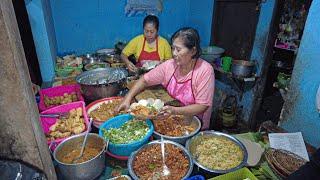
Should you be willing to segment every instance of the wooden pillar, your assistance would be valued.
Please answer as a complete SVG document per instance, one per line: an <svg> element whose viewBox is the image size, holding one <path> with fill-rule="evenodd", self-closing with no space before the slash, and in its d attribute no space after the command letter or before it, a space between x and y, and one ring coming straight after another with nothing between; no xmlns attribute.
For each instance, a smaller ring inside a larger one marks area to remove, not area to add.
<svg viewBox="0 0 320 180"><path fill-rule="evenodd" d="M46 143L46 139L43 133L39 120L39 116L34 96L32 90L32 86L24 53L13 7L12 0L1 0L0 3L0 123L0 156L17 159L20 159L33 165L43 170L49 179L56 179L56 175L48 147Z"/></svg>

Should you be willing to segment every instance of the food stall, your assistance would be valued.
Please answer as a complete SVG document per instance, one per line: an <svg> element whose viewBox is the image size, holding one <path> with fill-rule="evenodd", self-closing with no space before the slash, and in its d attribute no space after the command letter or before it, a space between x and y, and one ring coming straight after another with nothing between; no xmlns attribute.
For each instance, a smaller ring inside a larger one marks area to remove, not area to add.
<svg viewBox="0 0 320 180"><path fill-rule="evenodd" d="M172 115L168 117L160 116L159 112L164 105L171 105L180 106L179 102L172 98L162 86L154 86L143 91L136 96L128 111L115 112L115 108L119 105L124 96L142 74L153 68L142 67L138 74L130 74L123 68L114 68L113 63L118 63L112 50L108 50L108 54L93 55L101 61L109 65L105 67L95 66L90 70L84 69L85 65L80 63L77 67L82 67L80 73L76 76L71 73L68 78L73 78L69 85L56 84L55 87L40 90L40 97L39 108L43 129L48 139L48 146L51 150L55 159L58 163L57 168L58 177L64 178L91 179L148 179L152 178L161 179L231 179L238 177L245 179L281 179L286 177L308 161L297 155L287 151L270 148L268 137L271 127L262 127L260 132L250 132L234 134L228 132L208 131L201 131L201 121L196 117L187 117L179 115ZM83 161L79 162L74 161L80 152L79 148L83 141L86 131L90 132L90 140L86 145L83 157ZM74 60L82 59L82 63L91 58L92 54L79 57L73 57ZM294 162L295 166L285 166L285 164ZM100 167L95 172L90 166ZM92 122L92 127L89 126L89 118ZM99 147L93 146L96 140ZM107 57L102 61L100 57ZM83 124L78 123L83 120ZM79 172L87 174L83 175Z"/></svg>

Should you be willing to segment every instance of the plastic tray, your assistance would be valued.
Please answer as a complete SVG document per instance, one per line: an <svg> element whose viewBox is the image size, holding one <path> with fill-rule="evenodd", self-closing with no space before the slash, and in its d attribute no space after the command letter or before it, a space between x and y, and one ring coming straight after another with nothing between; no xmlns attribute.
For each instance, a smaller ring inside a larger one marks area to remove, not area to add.
<svg viewBox="0 0 320 180"><path fill-rule="evenodd" d="M40 111L44 111L53 107L60 106L58 105L53 105L46 107L44 103L44 96L53 97L57 96L61 96L65 93L71 94L69 93L75 92L77 96L79 102L80 101L84 101L84 99L82 95L81 96L80 86L76 84L75 85L71 85L59 86L54 87L45 89L41 89L39 92L40 97L39 108Z"/></svg>
<svg viewBox="0 0 320 180"><path fill-rule="evenodd" d="M209 179L212 180L242 180L248 178L251 180L258 180L252 173L248 168L242 168L240 169L235 171L222 175Z"/></svg>
<svg viewBox="0 0 320 180"><path fill-rule="evenodd" d="M150 129L146 136L143 138L139 140L126 144L114 144L110 142L109 141L108 150L113 154L119 156L128 156L134 151L138 149L142 146L147 143L152 134L154 130L153 123L149 120L146 121ZM103 134L102 129L118 128L120 127L126 122L132 119L133 117L132 115L128 114L123 114L125 115L120 115L110 119L102 124L99 129L99 136L103 137Z"/></svg>
<svg viewBox="0 0 320 180"><path fill-rule="evenodd" d="M89 123L87 114L85 110L85 106L84 102L80 101L76 102L75 102L58 106L47 110L42 112L41 114L54 113L64 112L68 112L73 109L81 107L82 109L84 121L85 121L86 129L87 130ZM43 131L45 132L43 133L48 133L51 126L56 123L57 119L55 118L49 118L41 117L40 119ZM56 148L55 147L65 139L68 137L66 137L64 138L57 139L53 140L48 140L47 143L52 147L50 147L52 151ZM85 133L85 130L84 131Z"/></svg>

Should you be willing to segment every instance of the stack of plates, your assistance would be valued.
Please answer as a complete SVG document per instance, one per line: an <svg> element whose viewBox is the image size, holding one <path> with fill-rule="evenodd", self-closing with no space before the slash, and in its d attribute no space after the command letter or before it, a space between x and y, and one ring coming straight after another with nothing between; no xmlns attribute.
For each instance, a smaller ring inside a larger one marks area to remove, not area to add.
<svg viewBox="0 0 320 180"><path fill-rule="evenodd" d="M285 150L271 149L270 149L265 152L265 156L268 163L274 172L276 173L283 178L285 178L297 170L308 161L299 156L295 154Z"/></svg>

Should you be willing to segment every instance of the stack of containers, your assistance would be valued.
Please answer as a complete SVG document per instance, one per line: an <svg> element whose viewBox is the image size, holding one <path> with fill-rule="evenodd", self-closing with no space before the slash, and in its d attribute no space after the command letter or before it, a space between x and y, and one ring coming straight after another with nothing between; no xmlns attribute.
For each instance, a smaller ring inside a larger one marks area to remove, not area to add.
<svg viewBox="0 0 320 180"><path fill-rule="evenodd" d="M84 120L85 126L85 130L83 131L84 133L87 129L89 124L87 112L86 112L84 99L82 95L81 96L80 86L76 84L77 85L71 85L59 86L45 89L41 89L39 92L40 98L39 106L38 107L42 115L43 114L53 114L68 113L73 109L81 108L82 110L82 116ZM46 106L45 103L45 96L49 98L51 98L59 96L64 96L65 93L70 94L75 94L77 97L77 101L59 105L52 105ZM56 123L58 118L46 117L40 117L40 121L42 126L42 128L45 134L49 133L50 129L50 127ZM66 138L61 138L53 140L48 140L47 142L50 147L51 150L54 150L57 145L65 139L68 137L64 137Z"/></svg>

